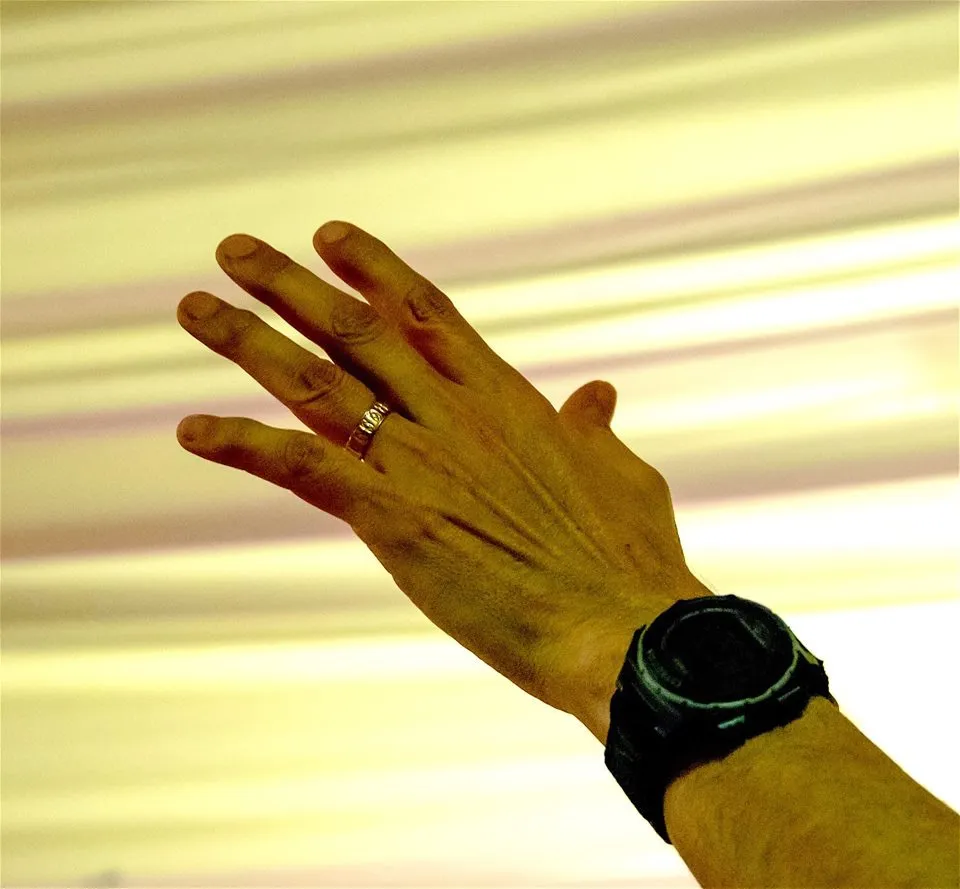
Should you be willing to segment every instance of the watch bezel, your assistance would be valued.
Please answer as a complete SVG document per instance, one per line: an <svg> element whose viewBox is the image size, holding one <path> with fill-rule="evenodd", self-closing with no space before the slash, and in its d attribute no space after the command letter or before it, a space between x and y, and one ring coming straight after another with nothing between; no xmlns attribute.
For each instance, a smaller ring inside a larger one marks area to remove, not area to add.
<svg viewBox="0 0 960 889"><path fill-rule="evenodd" d="M636 652L637 679L649 694L644 697L665 703L670 703L684 710L703 711L741 710L745 707L757 706L779 694L791 681L803 656L803 646L780 617L761 604L734 596L712 596L691 600L681 600L659 615L640 635ZM670 667L660 655L659 643L669 639L670 632L681 622L717 612L731 612L743 623L745 616L769 632L767 646L776 646L780 649L772 655L781 661L762 683L763 691L753 695L743 695L722 700L704 700L689 696L682 691L683 680L670 672Z"/></svg>

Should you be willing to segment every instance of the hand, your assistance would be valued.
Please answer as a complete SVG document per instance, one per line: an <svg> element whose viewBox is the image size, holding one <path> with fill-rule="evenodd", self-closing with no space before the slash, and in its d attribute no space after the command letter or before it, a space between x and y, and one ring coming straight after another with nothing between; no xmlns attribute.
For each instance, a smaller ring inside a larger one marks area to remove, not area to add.
<svg viewBox="0 0 960 889"><path fill-rule="evenodd" d="M244 417L190 416L177 427L179 443L197 456L243 470L288 489L307 502L346 521L428 619L522 689L546 703L579 717L604 742L593 715L607 708L632 633L678 599L711 594L687 568L677 532L669 490L662 476L622 444L610 428L617 392L608 382L594 381L573 392L559 412L518 371L503 361L465 320L447 296L403 262L383 243L355 226L346 226L346 237L332 244L314 236L314 248L333 272L367 298L364 303L330 285L264 242L236 235L219 244L216 260L237 284L326 351L332 363L299 346L251 313L206 294L189 294L178 305L178 322L200 342L239 365L316 433L278 429ZM343 447L363 414L378 398L394 409L374 435L362 462ZM192 309L214 309L207 317L192 317Z"/></svg>

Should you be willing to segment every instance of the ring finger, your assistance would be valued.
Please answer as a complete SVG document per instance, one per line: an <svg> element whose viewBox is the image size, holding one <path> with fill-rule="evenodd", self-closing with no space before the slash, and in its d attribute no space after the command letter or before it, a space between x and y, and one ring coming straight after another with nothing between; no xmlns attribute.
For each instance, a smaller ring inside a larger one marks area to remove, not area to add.
<svg viewBox="0 0 960 889"><path fill-rule="evenodd" d="M338 445L343 446L365 412L378 397L363 383L334 363L323 359L293 342L249 310L239 309L208 293L194 292L185 297L177 307L178 321L189 333L214 351L237 364L290 409L307 427ZM401 415L391 413L369 445L368 455L382 438L390 439L400 424L413 424Z"/></svg>

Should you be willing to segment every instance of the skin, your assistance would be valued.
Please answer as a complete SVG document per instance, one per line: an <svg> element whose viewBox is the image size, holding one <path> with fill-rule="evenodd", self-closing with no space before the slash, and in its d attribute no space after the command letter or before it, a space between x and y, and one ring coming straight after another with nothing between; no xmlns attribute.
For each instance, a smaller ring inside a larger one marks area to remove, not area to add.
<svg viewBox="0 0 960 889"><path fill-rule="evenodd" d="M676 526L670 492L662 474L631 452L610 429L617 391L603 380L577 388L558 412L531 383L493 351L438 288L406 264L382 242L356 226L344 224L347 236L331 244L314 235L313 245L325 265L366 299L365 303L332 286L265 242L245 235L227 237L216 249L217 262L231 279L325 351L332 362L300 347L254 314L201 291L184 296L177 308L178 323L201 343L239 366L292 411L313 433L274 428L249 418L190 415L176 428L180 445L203 459L241 469L283 488L350 525L425 617L512 682L546 704L576 716L605 744L610 700L633 631L679 599L712 594L687 569ZM394 408L373 437L362 461L343 447L365 411L378 399ZM190 311L206 299L217 311L199 320Z"/></svg>

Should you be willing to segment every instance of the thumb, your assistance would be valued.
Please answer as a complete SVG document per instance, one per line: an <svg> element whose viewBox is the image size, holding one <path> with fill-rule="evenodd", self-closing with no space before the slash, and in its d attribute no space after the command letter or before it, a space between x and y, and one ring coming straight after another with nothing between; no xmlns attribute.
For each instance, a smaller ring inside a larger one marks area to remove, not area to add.
<svg viewBox="0 0 960 889"><path fill-rule="evenodd" d="M596 380L582 386L569 396L559 411L560 415L580 428L601 427L608 428L613 416L617 399L616 389L609 382Z"/></svg>

